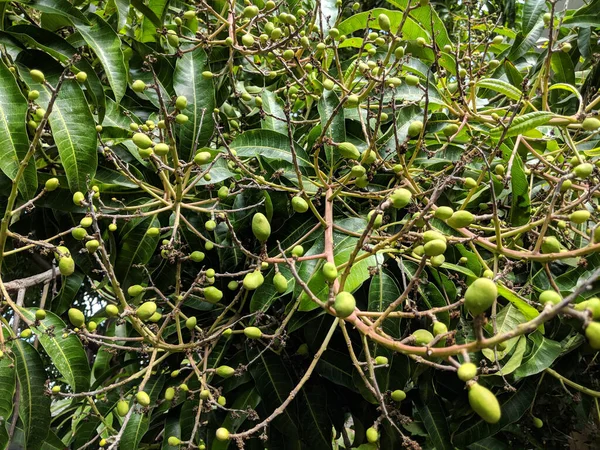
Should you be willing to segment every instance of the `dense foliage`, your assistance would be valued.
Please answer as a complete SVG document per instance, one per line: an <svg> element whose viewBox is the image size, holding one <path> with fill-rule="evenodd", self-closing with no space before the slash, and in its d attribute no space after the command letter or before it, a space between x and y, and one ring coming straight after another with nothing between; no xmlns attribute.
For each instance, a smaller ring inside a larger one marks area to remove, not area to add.
<svg viewBox="0 0 600 450"><path fill-rule="evenodd" d="M585 448L598 442L600 320L600 221L599 53L600 0L573 11L542 0L432 3L397 0L365 4L331 0L186 0L31 0L0 3L0 269L0 449L45 449L376 449Z"/></svg>

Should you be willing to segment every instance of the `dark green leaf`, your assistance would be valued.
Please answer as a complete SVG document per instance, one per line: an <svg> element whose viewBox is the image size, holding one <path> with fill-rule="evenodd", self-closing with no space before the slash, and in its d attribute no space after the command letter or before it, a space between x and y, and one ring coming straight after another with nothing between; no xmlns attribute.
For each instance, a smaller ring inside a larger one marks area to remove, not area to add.
<svg viewBox="0 0 600 450"><path fill-rule="evenodd" d="M130 419L127 424L123 433L120 444L120 448L126 449L137 450L138 446L149 427L149 420L146 414L142 414L136 411L131 414Z"/></svg>

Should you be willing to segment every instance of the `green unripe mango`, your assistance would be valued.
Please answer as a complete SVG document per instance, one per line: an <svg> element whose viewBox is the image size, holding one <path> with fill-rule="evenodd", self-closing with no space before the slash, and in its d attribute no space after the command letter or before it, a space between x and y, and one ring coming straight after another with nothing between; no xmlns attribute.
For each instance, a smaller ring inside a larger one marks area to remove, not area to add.
<svg viewBox="0 0 600 450"><path fill-rule="evenodd" d="M86 326L86 329L87 327L88 331L93 332L95 331L97 327L97 323L93 321L90 321Z"/></svg>
<svg viewBox="0 0 600 450"><path fill-rule="evenodd" d="M229 440L230 435L229 431L226 428L222 427L216 430L215 436L218 441L225 441Z"/></svg>
<svg viewBox="0 0 600 450"><path fill-rule="evenodd" d="M433 335L436 336L445 334L449 331L447 327L443 322L439 321L435 321L433 325Z"/></svg>
<svg viewBox="0 0 600 450"><path fill-rule="evenodd" d="M548 237L544 237L542 243L541 247L542 253L546 254L549 253L556 253L560 252L561 245L557 238L554 236L546 236Z"/></svg>
<svg viewBox="0 0 600 450"><path fill-rule="evenodd" d="M259 213L254 214L252 221L252 229L253 233L257 239L261 242L266 242L269 237L271 233L271 227L269 222L265 215L259 212Z"/></svg>
<svg viewBox="0 0 600 450"><path fill-rule="evenodd" d="M73 259L69 256L67 257L62 257L59 261L59 265L58 265L60 273L64 276L70 276L75 270L75 263Z"/></svg>
<svg viewBox="0 0 600 450"><path fill-rule="evenodd" d="M37 311L36 309L35 317L37 321L44 320L46 317L46 311L42 309L38 309Z"/></svg>
<svg viewBox="0 0 600 450"><path fill-rule="evenodd" d="M323 80L322 84L324 89L328 90L330 91L334 89L335 85L334 81L328 78L327 78Z"/></svg>
<svg viewBox="0 0 600 450"><path fill-rule="evenodd" d="M403 208L409 204L412 198L412 193L408 189L402 188L394 190L390 196L390 199L392 202L393 207L399 209Z"/></svg>
<svg viewBox="0 0 600 450"><path fill-rule="evenodd" d="M399 402L403 401L406 397L406 393L402 390L395 390L391 393L391 397L393 401Z"/></svg>
<svg viewBox="0 0 600 450"><path fill-rule="evenodd" d="M29 329L25 329L20 333L20 337L24 339L27 339L32 336L32 330L28 328Z"/></svg>
<svg viewBox="0 0 600 450"><path fill-rule="evenodd" d="M215 303L219 301L223 298L223 293L217 288L213 286L209 286L205 288L204 289L204 297L206 301L211 303Z"/></svg>
<svg viewBox="0 0 600 450"><path fill-rule="evenodd" d="M383 356L377 356L375 359L375 364L380 365L385 365L389 363L389 361L387 357Z"/></svg>
<svg viewBox="0 0 600 450"><path fill-rule="evenodd" d="M405 51L404 47L400 46L399 46L395 49L394 54L397 60L401 58L404 57Z"/></svg>
<svg viewBox="0 0 600 450"><path fill-rule="evenodd" d="M468 362L469 363L464 363L458 368L457 373L458 377L461 381L466 382L474 378L477 374L478 368L474 363Z"/></svg>
<svg viewBox="0 0 600 450"><path fill-rule="evenodd" d="M412 335L414 339L414 342L416 346L425 346L429 344L434 338L434 337L428 330L424 329L418 329L413 332Z"/></svg>
<svg viewBox="0 0 600 450"><path fill-rule="evenodd" d="M343 142L339 144L337 148L339 152L342 157L357 160L360 158L360 153L356 146L349 142Z"/></svg>
<svg viewBox="0 0 600 450"><path fill-rule="evenodd" d="M162 318L162 314L160 312L156 312L147 320L150 322L155 323L159 322Z"/></svg>
<svg viewBox="0 0 600 450"><path fill-rule="evenodd" d="M40 94L38 90L33 90L29 91L27 96L28 98L28 100L33 101L37 100L39 98Z"/></svg>
<svg viewBox="0 0 600 450"><path fill-rule="evenodd" d="M441 220L446 220L450 218L453 215L454 211L451 207L445 206L441 206L436 209L433 216Z"/></svg>
<svg viewBox="0 0 600 450"><path fill-rule="evenodd" d="M371 427L366 430L366 437L368 442L371 443L376 443L379 439L379 435L378 431L375 428Z"/></svg>
<svg viewBox="0 0 600 450"><path fill-rule="evenodd" d="M446 237L441 233L435 230L428 230L423 233L423 239L425 243L427 243L434 240L441 240L445 242L446 242Z"/></svg>
<svg viewBox="0 0 600 450"><path fill-rule="evenodd" d="M600 298L595 297L590 299L583 301L574 305L574 309L580 311L589 310L592 314L592 319L596 319L600 318Z"/></svg>
<svg viewBox="0 0 600 450"><path fill-rule="evenodd" d="M454 228L462 228L467 227L472 224L475 219L472 213L467 211L461 210L459 211L455 211L449 219L447 219L447 223Z"/></svg>
<svg viewBox="0 0 600 450"><path fill-rule="evenodd" d="M81 218L80 225L81 227L86 228L90 227L93 223L93 218L89 216L88 216Z"/></svg>
<svg viewBox="0 0 600 450"><path fill-rule="evenodd" d="M55 190L59 187L60 183L58 179L59 178L52 178L48 179L45 183L45 189L49 192L51 192Z"/></svg>
<svg viewBox="0 0 600 450"><path fill-rule="evenodd" d="M70 308L68 311L68 316L71 323L74 327L81 328L85 323L85 317L84 315L79 309L75 308Z"/></svg>
<svg viewBox="0 0 600 450"><path fill-rule="evenodd" d="M378 23L381 30L389 32L390 30L391 24L390 19L386 14L382 13L378 16Z"/></svg>
<svg viewBox="0 0 600 450"><path fill-rule="evenodd" d="M133 143L138 147L142 149L147 149L151 147L152 145L152 141L150 137L143 133L135 133L132 138Z"/></svg>
<svg viewBox="0 0 600 450"><path fill-rule="evenodd" d="M202 165L207 163L211 161L212 159L212 155L210 152L204 151L200 151L195 155L194 159L194 163L198 165Z"/></svg>
<svg viewBox="0 0 600 450"><path fill-rule="evenodd" d="M225 365L216 368L215 373L219 376L223 378L228 378L234 375L235 371L235 369L229 366Z"/></svg>
<svg viewBox="0 0 600 450"><path fill-rule="evenodd" d="M543 427L544 423L540 418L533 416L532 418L532 422L535 428L539 428L538 429Z"/></svg>
<svg viewBox="0 0 600 450"><path fill-rule="evenodd" d="M600 128L600 121L598 118L594 117L587 117L582 123L582 128L586 131L594 131Z"/></svg>
<svg viewBox="0 0 600 450"><path fill-rule="evenodd" d="M146 88L146 84L141 80L135 80L132 85L132 90L133 88L134 92L140 93L144 91Z"/></svg>
<svg viewBox="0 0 600 450"><path fill-rule="evenodd" d="M171 446L178 446L181 444L181 440L175 436L170 436L167 441L170 447Z"/></svg>
<svg viewBox="0 0 600 450"><path fill-rule="evenodd" d="M589 211L587 210L577 210L579 211L575 211L569 215L569 220L574 223L577 224L581 224L585 222L589 219L591 215Z"/></svg>
<svg viewBox="0 0 600 450"><path fill-rule="evenodd" d="M337 316L341 318L345 318L351 315L354 311L356 307L356 301L354 297L350 292L342 291L336 295L333 307L334 307Z"/></svg>
<svg viewBox="0 0 600 450"><path fill-rule="evenodd" d="M408 86L416 86L419 84L420 80L417 76L409 74L405 76L405 81Z"/></svg>
<svg viewBox="0 0 600 450"><path fill-rule="evenodd" d="M338 275L337 267L336 267L335 263L329 262L327 262L323 265L322 272L326 281L330 282L330 283L336 280Z"/></svg>
<svg viewBox="0 0 600 450"><path fill-rule="evenodd" d="M214 231L217 226L217 223L213 220L209 220L205 222L205 229L210 232L210 231Z"/></svg>
<svg viewBox="0 0 600 450"><path fill-rule="evenodd" d="M445 240L438 239L434 239L424 244L424 251L425 255L430 256L437 256L443 254L446 250L447 246Z"/></svg>
<svg viewBox="0 0 600 450"><path fill-rule="evenodd" d="M58 385L54 386L53 386L51 391L52 391L53 394L57 394L61 392L61 387Z"/></svg>
<svg viewBox="0 0 600 450"><path fill-rule="evenodd" d="M133 285L129 287L127 291L128 295L132 297L135 297L143 293L144 291L144 287L140 285Z"/></svg>
<svg viewBox="0 0 600 450"><path fill-rule="evenodd" d="M191 317L190 317L186 320L185 325L187 329L192 330L196 327L197 322L197 318L193 316Z"/></svg>
<svg viewBox="0 0 600 450"><path fill-rule="evenodd" d="M255 44L255 40L253 35L249 33L245 34L244 34L241 39L242 40L242 44L247 47L251 47Z"/></svg>
<svg viewBox="0 0 600 450"><path fill-rule="evenodd" d="M430 262L433 267L440 267L445 261L445 257L443 254L439 254L441 255L434 256L430 258Z"/></svg>
<svg viewBox="0 0 600 450"><path fill-rule="evenodd" d="M600 350L600 322L590 322L587 326L585 330L585 335L592 349L596 350Z"/></svg>
<svg viewBox="0 0 600 450"><path fill-rule="evenodd" d="M179 37L174 30L168 30L167 33L166 37L169 44L174 47L178 47L179 45Z"/></svg>
<svg viewBox="0 0 600 450"><path fill-rule="evenodd" d="M288 282L284 275L280 272L278 272L274 275L273 280L273 284L276 290L279 294L282 294L286 292L288 287Z"/></svg>
<svg viewBox="0 0 600 450"><path fill-rule="evenodd" d="M122 417L126 416L129 411L129 404L128 402L124 400L120 400L117 404L116 411L117 409L117 414L121 417Z"/></svg>
<svg viewBox="0 0 600 450"><path fill-rule="evenodd" d="M223 201L227 199L229 195L230 190L229 189L227 186L223 186L221 187L220 187L217 194L219 199L219 200Z"/></svg>
<svg viewBox="0 0 600 450"><path fill-rule="evenodd" d="M474 316L482 313L491 307L498 295L498 290L496 284L491 280L487 278L478 278L468 287L464 295L464 304L468 311Z"/></svg>
<svg viewBox="0 0 600 450"><path fill-rule="evenodd" d="M422 121L417 120L410 123L407 131L407 135L410 137L416 137L420 135L423 129L424 125Z"/></svg>
<svg viewBox="0 0 600 450"><path fill-rule="evenodd" d="M176 123L180 124L184 124L188 122L189 118L187 115L183 114L177 114L175 118Z"/></svg>
<svg viewBox="0 0 600 450"><path fill-rule="evenodd" d="M79 227L73 229L71 233L73 238L76 240L80 241L84 239L87 235L87 231L83 228Z"/></svg>
<svg viewBox="0 0 600 450"><path fill-rule="evenodd" d="M260 339L262 336L262 332L259 328L255 327L246 327L244 330L244 335L250 339Z"/></svg>
<svg viewBox="0 0 600 450"><path fill-rule="evenodd" d="M105 309L106 315L109 317L113 317L118 316L119 312L119 310L117 306L115 305L109 304L111 305L107 305Z"/></svg>
<svg viewBox="0 0 600 450"><path fill-rule="evenodd" d="M352 177L358 178L364 176L366 172L366 170L362 165L358 164L352 167L351 172L350 171Z"/></svg>
<svg viewBox="0 0 600 450"><path fill-rule="evenodd" d="M539 296L539 302L543 305L544 305L549 302L555 305L562 301L562 297L560 294L553 290L544 290Z"/></svg>
<svg viewBox="0 0 600 450"><path fill-rule="evenodd" d="M593 171L593 165L590 163L582 163L577 166L573 169L573 173L577 178L582 179L588 178L592 173Z"/></svg>
<svg viewBox="0 0 600 450"><path fill-rule="evenodd" d="M358 106L360 102L358 95L354 94L352 94L348 96L344 105L345 108L354 108Z"/></svg>
<svg viewBox="0 0 600 450"><path fill-rule="evenodd" d="M191 260L198 263L203 261L205 257L205 255L203 252L199 251L194 251L189 256Z"/></svg>
<svg viewBox="0 0 600 450"><path fill-rule="evenodd" d="M304 255L304 249L302 245L297 245L293 247L291 253L293 254L291 255L298 258Z"/></svg>
<svg viewBox="0 0 600 450"><path fill-rule="evenodd" d="M34 82L39 83L44 83L45 81L45 77L42 71L36 69L32 69L29 73Z"/></svg>
<svg viewBox="0 0 600 450"><path fill-rule="evenodd" d="M149 320L153 316L156 311L157 307L156 303L151 301L142 303L136 310L136 315L140 320L145 321Z"/></svg>
<svg viewBox="0 0 600 450"><path fill-rule="evenodd" d="M165 143L159 143L155 145L153 149L154 153L158 156L164 156L168 154L170 149L169 145Z"/></svg>
<svg viewBox="0 0 600 450"><path fill-rule="evenodd" d="M459 126L456 124L449 124L442 130L443 134L447 137L449 137L457 133L459 129Z"/></svg>
<svg viewBox="0 0 600 450"><path fill-rule="evenodd" d="M72 198L73 202L76 206L80 206L83 201L85 200L85 196L82 192L78 191L74 193Z"/></svg>
<svg viewBox="0 0 600 450"><path fill-rule="evenodd" d="M297 196L293 197L291 202L293 210L298 213L304 213L308 211L309 207L308 202L301 197Z"/></svg>
<svg viewBox="0 0 600 450"><path fill-rule="evenodd" d="M247 274L246 274L243 281L243 285L246 290L255 290L259 287L264 283L264 277L259 269L252 272Z"/></svg>
<svg viewBox="0 0 600 450"><path fill-rule="evenodd" d="M471 407L485 422L492 424L497 423L501 417L501 409L498 401L495 395L488 389L475 382L470 385L468 396Z"/></svg>
<svg viewBox="0 0 600 450"><path fill-rule="evenodd" d="M373 210L369 212L367 216L368 222L372 222L372 225L373 229L377 229L381 227L383 220L383 214L379 214L377 211ZM376 219L372 220L372 217L375 213L375 218Z"/></svg>
<svg viewBox="0 0 600 450"><path fill-rule="evenodd" d="M136 395L136 399L139 404L144 407L147 407L150 403L150 399L149 395L145 392L143 391L139 391Z"/></svg>
<svg viewBox="0 0 600 450"><path fill-rule="evenodd" d="M464 180L464 184L465 188L470 189L476 188L478 185L477 181L471 177L466 177Z"/></svg>

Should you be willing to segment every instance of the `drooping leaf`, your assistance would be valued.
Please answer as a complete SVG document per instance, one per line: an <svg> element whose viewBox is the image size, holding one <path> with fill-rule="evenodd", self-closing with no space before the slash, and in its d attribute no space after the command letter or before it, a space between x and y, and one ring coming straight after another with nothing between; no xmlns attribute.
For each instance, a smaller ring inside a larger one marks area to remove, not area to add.
<svg viewBox="0 0 600 450"><path fill-rule="evenodd" d="M0 168L11 180L15 180L19 171L20 163L24 160L29 148L29 140L27 135L26 126L27 101L20 90L13 74L2 60L0 64L0 145L2 149L0 153ZM33 198L37 189L37 175L34 158L32 156L20 178L18 187L21 194L27 199Z"/></svg>
<svg viewBox="0 0 600 450"><path fill-rule="evenodd" d="M551 366L554 361L560 356L562 349L560 343L545 337L540 332L536 332L529 335L528 338L532 343L533 345L523 364L515 371L515 378L524 378L538 373Z"/></svg>
<svg viewBox="0 0 600 450"><path fill-rule="evenodd" d="M191 51L186 52L177 62L173 78L173 88L178 96L185 96L188 103L187 107L183 113L187 115L189 119L184 125L179 125L180 141L178 150L180 158L187 160L193 157L192 152L195 148L203 147L210 139L214 131L213 111L215 107L215 98L213 80L202 77L202 72L210 69L208 65L208 58L204 50L199 47Z"/></svg>
<svg viewBox="0 0 600 450"><path fill-rule="evenodd" d="M527 35L535 26L538 22L542 21L543 14L547 11L546 0L525 0L523 8L522 26L522 30L523 34Z"/></svg>
<svg viewBox="0 0 600 450"><path fill-rule="evenodd" d="M417 408L420 417L431 440L434 444L436 449L447 450L455 449L451 442L446 418L446 414L439 400L433 391L433 387L423 382L424 386L419 389L420 397L417 403Z"/></svg>
<svg viewBox="0 0 600 450"><path fill-rule="evenodd" d="M50 429L50 397L46 395L45 390L46 375L43 362L38 353L30 344L22 340L15 340L11 345L11 349L15 357L17 375L20 389L19 418L23 424L24 436L27 443L27 449L34 450L40 449Z"/></svg>
<svg viewBox="0 0 600 450"><path fill-rule="evenodd" d="M57 316L51 312L47 311L45 320L40 321L38 326L32 328L46 352L50 357L53 363L63 376L74 392L79 392L88 390L90 385L90 377L91 373L86 354L80 340L74 335L68 334L65 323ZM22 309L23 314L30 320L35 320L35 313L36 309ZM67 333L67 337L62 335Z"/></svg>
<svg viewBox="0 0 600 450"><path fill-rule="evenodd" d="M142 414L136 411L131 414L130 419L126 426L121 439L120 447L133 450L137 450L138 446L149 427L149 420L147 414Z"/></svg>
<svg viewBox="0 0 600 450"><path fill-rule="evenodd" d="M292 163L293 159L289 139L286 135L267 130L251 130L239 135L231 142L230 147L236 151L238 156L243 157L252 157L256 156L268 160L283 160ZM298 166L310 166L311 164L303 149L295 142L294 147L297 157Z"/></svg>

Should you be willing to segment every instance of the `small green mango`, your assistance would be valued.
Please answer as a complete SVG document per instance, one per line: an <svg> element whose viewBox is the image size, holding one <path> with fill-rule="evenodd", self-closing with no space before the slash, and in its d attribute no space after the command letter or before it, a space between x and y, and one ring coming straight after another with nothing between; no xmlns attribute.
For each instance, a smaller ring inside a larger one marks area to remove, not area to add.
<svg viewBox="0 0 600 450"><path fill-rule="evenodd" d="M587 326L585 330L585 335L592 349L596 350L600 350L600 322L590 322Z"/></svg>
<svg viewBox="0 0 600 450"><path fill-rule="evenodd" d="M356 301L354 297L350 292L342 291L336 295L333 307L334 307L337 316L341 318L345 318L351 315L354 311L356 307Z"/></svg>
<svg viewBox="0 0 600 450"><path fill-rule="evenodd" d="M136 399L139 404L144 407L148 406L150 403L150 399L149 395L145 392L143 391L139 391L136 395Z"/></svg>
<svg viewBox="0 0 600 450"><path fill-rule="evenodd" d="M295 196L297 197L293 197L291 202L293 210L298 213L304 213L308 211L309 207L308 203L306 200L301 197Z"/></svg>
<svg viewBox="0 0 600 450"><path fill-rule="evenodd" d="M561 246L560 242L558 240L555 236L547 236L543 238L543 239L541 247L542 253L546 254L551 253L556 253L560 252Z"/></svg>
<svg viewBox="0 0 600 450"><path fill-rule="evenodd" d="M475 219L472 213L467 211L461 210L453 213L451 217L447 221L448 225L454 228L462 228L467 227L472 224Z"/></svg>
<svg viewBox="0 0 600 450"><path fill-rule="evenodd" d="M73 273L74 273L75 268L75 264L74 260L70 257L64 257L59 260L59 269L60 273L64 276L69 276Z"/></svg>
<svg viewBox="0 0 600 450"><path fill-rule="evenodd" d="M410 123L409 126L407 130L407 134L408 136L413 138L418 136L421 134L424 125L422 121L417 120Z"/></svg>
<svg viewBox="0 0 600 450"><path fill-rule="evenodd" d="M583 301L574 305L574 309L580 311L589 310L592 314L592 319L596 319L600 318L600 298L595 297L590 299Z"/></svg>
<svg viewBox="0 0 600 450"><path fill-rule="evenodd" d="M132 297L135 297L143 293L144 291L144 287L140 285L133 285L129 287L127 291L128 295Z"/></svg>
<svg viewBox="0 0 600 450"><path fill-rule="evenodd" d="M153 316L156 311L157 307L156 303L151 301L142 303L136 310L136 315L140 320L145 321L149 320Z"/></svg>
<svg viewBox="0 0 600 450"><path fill-rule="evenodd" d="M430 256L437 256L443 254L446 250L447 246L445 240L438 239L434 239L424 244L424 251L425 255Z"/></svg>
<svg viewBox="0 0 600 450"><path fill-rule="evenodd" d="M478 368L474 363L468 362L469 363L464 363L458 368L457 373L458 377L461 381L466 382L474 378L477 374Z"/></svg>
<svg viewBox="0 0 600 450"><path fill-rule="evenodd" d="M495 395L488 389L475 382L470 385L468 396L471 407L483 420L491 424L497 423L501 417L501 409L498 401Z"/></svg>
<svg viewBox="0 0 600 450"><path fill-rule="evenodd" d="M356 146L349 142L343 142L338 144L337 148L341 156L345 158L357 160L360 158L360 153Z"/></svg>
<svg viewBox="0 0 600 450"><path fill-rule="evenodd" d="M74 327L81 328L85 323L85 316L80 310L76 308L70 308L68 311L68 316L71 323Z"/></svg>
<svg viewBox="0 0 600 450"><path fill-rule="evenodd" d="M244 334L250 339L260 339L262 336L262 332L259 328L255 327L246 327L244 330Z"/></svg>
<svg viewBox="0 0 600 450"><path fill-rule="evenodd" d="M216 303L222 299L223 297L223 292L221 291L217 288L213 286L209 286L205 288L204 289L204 297L206 301L212 303Z"/></svg>
<svg viewBox="0 0 600 450"><path fill-rule="evenodd" d="M496 284L491 280L487 278L477 278L466 290L464 297L465 301L464 302L465 306L473 316L475 316L482 313L491 307L498 295L498 290Z"/></svg>
<svg viewBox="0 0 600 450"><path fill-rule="evenodd" d="M128 402L124 400L120 400L117 404L116 411L117 409L117 414L121 417L122 417L126 416L129 411L129 404Z"/></svg>
<svg viewBox="0 0 600 450"><path fill-rule="evenodd" d="M264 277L259 269L252 272L247 274L246 274L243 281L243 285L245 289L250 291L255 290L259 287L264 283Z"/></svg>
<svg viewBox="0 0 600 450"><path fill-rule="evenodd" d="M215 436L218 441L225 441L229 440L230 436L230 435L229 431L225 428L221 427L216 430Z"/></svg>
<svg viewBox="0 0 600 450"><path fill-rule="evenodd" d="M549 302L555 305L562 301L562 297L560 294L553 290L544 290L539 296L539 302L543 305L544 305Z"/></svg>
<svg viewBox="0 0 600 450"><path fill-rule="evenodd" d="M107 316L110 317L114 317L118 315L119 314L119 310L117 306L115 305L110 304L106 306L105 311Z"/></svg>
<svg viewBox="0 0 600 450"><path fill-rule="evenodd" d="M586 131L594 131L600 128L600 121L598 118L594 117L587 117L582 123L582 128Z"/></svg>
<svg viewBox="0 0 600 450"><path fill-rule="evenodd" d="M152 141L150 137L143 133L135 133L133 136L132 140L134 144L138 147L142 149L147 149L151 147L152 145Z"/></svg>
<svg viewBox="0 0 600 450"><path fill-rule="evenodd" d="M197 318L193 316L191 317L190 317L186 320L185 325L187 329L192 330L196 327L197 322Z"/></svg>
<svg viewBox="0 0 600 450"><path fill-rule="evenodd" d="M434 213L434 217L444 221L448 219L453 215L454 211L451 207L445 206L441 206L436 209Z"/></svg>
<svg viewBox="0 0 600 450"><path fill-rule="evenodd" d="M391 397L393 401L399 402L403 401L406 397L406 395L405 391L401 390L395 390L391 393Z"/></svg>
<svg viewBox="0 0 600 450"><path fill-rule="evenodd" d="M403 208L409 204L412 198L412 193L408 189L402 188L394 190L390 196L390 199L394 208L399 209Z"/></svg>
<svg viewBox="0 0 600 450"><path fill-rule="evenodd" d="M335 263L329 262L327 262L323 265L322 272L326 280L327 281L331 283L332 282L336 280L338 276L338 272Z"/></svg>
<svg viewBox="0 0 600 450"><path fill-rule="evenodd" d="M368 442L371 443L376 443L379 439L379 435L378 431L375 428L371 427L366 430L366 437Z"/></svg>
<svg viewBox="0 0 600 450"><path fill-rule="evenodd" d="M390 31L391 23L390 19L386 14L382 13L378 16L378 23L380 28L384 31L388 32Z"/></svg>
<svg viewBox="0 0 600 450"><path fill-rule="evenodd" d="M422 329L418 329L413 332L412 335L414 339L414 342L416 346L425 346L429 344L434 338L434 337L428 330Z"/></svg>
<svg viewBox="0 0 600 450"><path fill-rule="evenodd" d="M288 287L288 282L284 275L280 272L278 272L274 275L273 280L273 284L276 290L279 294L282 294L286 292Z"/></svg>
<svg viewBox="0 0 600 450"><path fill-rule="evenodd" d="M216 368L215 373L219 376L223 378L228 378L234 375L235 371L235 369L229 366L224 365Z"/></svg>
<svg viewBox="0 0 600 450"><path fill-rule="evenodd" d="M269 222L265 215L259 212L259 213L254 214L252 221L252 229L253 233L257 239L261 242L265 242L269 237L271 233L271 227Z"/></svg>

